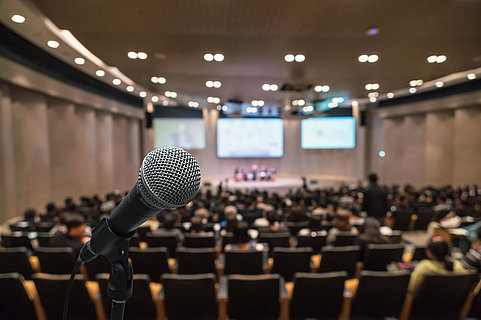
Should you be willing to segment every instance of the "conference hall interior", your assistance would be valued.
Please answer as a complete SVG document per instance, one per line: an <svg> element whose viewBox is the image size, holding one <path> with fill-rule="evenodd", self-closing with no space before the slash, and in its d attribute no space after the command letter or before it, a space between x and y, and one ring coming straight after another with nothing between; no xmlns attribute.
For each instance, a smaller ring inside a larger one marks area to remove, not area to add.
<svg viewBox="0 0 481 320"><path fill-rule="evenodd" d="M481 0L399 1L373 0L144 0L140 1L112 0L0 0L0 320L47 320L280 319L416 319L481 319Z"/></svg>

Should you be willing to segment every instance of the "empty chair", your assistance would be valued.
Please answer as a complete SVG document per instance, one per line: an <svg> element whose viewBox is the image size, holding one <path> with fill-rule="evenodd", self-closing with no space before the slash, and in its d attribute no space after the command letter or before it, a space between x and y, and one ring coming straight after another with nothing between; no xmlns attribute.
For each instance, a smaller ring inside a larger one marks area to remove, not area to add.
<svg viewBox="0 0 481 320"><path fill-rule="evenodd" d="M177 240L176 236L170 235L167 236L163 235L155 234L151 233L147 233L146 236L146 241L148 245L148 247L152 248L159 247L164 247L168 249L169 257L170 257L174 258L175 256L177 245Z"/></svg>
<svg viewBox="0 0 481 320"><path fill-rule="evenodd" d="M407 210L403 210L396 214L394 220L393 229L395 230L399 230L406 231L410 230L411 223L412 217L412 212Z"/></svg>
<svg viewBox="0 0 481 320"><path fill-rule="evenodd" d="M23 232L14 232L10 235L6 235L2 234L1 239L2 237L2 244L3 246L8 248L25 247L31 250L32 250L32 245L27 233Z"/></svg>
<svg viewBox="0 0 481 320"><path fill-rule="evenodd" d="M260 233L258 237L258 242L263 243L267 243L269 247L269 251L272 253L274 248L281 247L290 247L290 233L285 232L287 233Z"/></svg>
<svg viewBox="0 0 481 320"><path fill-rule="evenodd" d="M297 247L308 247L312 248L312 253L315 254L319 254L322 248L326 245L326 241L327 235L324 231L323 233L318 232L314 232L313 234L305 236L302 236L298 235L297 238Z"/></svg>
<svg viewBox="0 0 481 320"><path fill-rule="evenodd" d="M333 272L331 273L314 274L308 273L297 273L294 277L294 286L292 296L290 303L290 318L294 320L299 319L313 318L318 319L326 319L330 318L337 319L341 311L343 303L344 282L347 278L347 272Z"/></svg>
<svg viewBox="0 0 481 320"><path fill-rule="evenodd" d="M215 288L215 280L216 278L214 274L186 275L179 275L165 274L162 279L163 283L161 296L164 300L165 312L169 320L183 319L197 319L214 320L218 318L218 310L216 293Z"/></svg>
<svg viewBox="0 0 481 320"><path fill-rule="evenodd" d="M216 273L216 269L215 262L216 254L214 248L178 248L177 251L177 269L179 274L191 274Z"/></svg>
<svg viewBox="0 0 481 320"><path fill-rule="evenodd" d="M221 258L220 265L224 267L224 275L235 274L248 274L252 275L257 274L264 274L263 268L265 261L266 251L249 250L247 251L226 251Z"/></svg>
<svg viewBox="0 0 481 320"><path fill-rule="evenodd" d="M427 259L426 251L426 247L424 246L415 246L414 249L412 260L413 261L420 261L426 259Z"/></svg>
<svg viewBox="0 0 481 320"><path fill-rule="evenodd" d="M50 247L50 243L52 236L47 232L39 232L36 238L40 247Z"/></svg>
<svg viewBox="0 0 481 320"><path fill-rule="evenodd" d="M84 264L85 266L86 272L90 281L94 281L97 274L108 273L110 273L111 269L111 265L107 258L103 256L98 256L93 260Z"/></svg>
<svg viewBox="0 0 481 320"><path fill-rule="evenodd" d="M336 234L336 236L335 240L333 244L335 246L352 246L356 243L355 242L357 235L350 232L349 231L345 232L344 231Z"/></svg>
<svg viewBox="0 0 481 320"><path fill-rule="evenodd" d="M36 230L39 232L47 232L47 233L57 224L54 222L38 222L36 226Z"/></svg>
<svg viewBox="0 0 481 320"><path fill-rule="evenodd" d="M152 293L150 289L150 279L148 275L142 274L135 274L133 277L133 290L134 294L126 301L124 319L149 320L155 320L157 315L156 306L152 298ZM111 299L108 295L107 289L108 285L109 274L98 274L95 278L99 285L102 302L107 318L110 318L111 308Z"/></svg>
<svg viewBox="0 0 481 320"><path fill-rule="evenodd" d="M388 235L389 240L390 238L390 243L393 244L397 244L401 243L402 239L402 231L398 230L394 230L393 229L392 234Z"/></svg>
<svg viewBox="0 0 481 320"><path fill-rule="evenodd" d="M39 260L40 268L43 273L56 274L70 274L74 267L75 263L75 259L73 249L68 247L62 248L47 248L39 247L35 249L35 253Z"/></svg>
<svg viewBox="0 0 481 320"><path fill-rule="evenodd" d="M227 291L228 300L227 307L229 318L234 319L278 319L280 312L280 303L279 301L284 289L284 284L282 278L278 275L259 275L255 276L239 275L230 275L221 282L220 296L224 296Z"/></svg>
<svg viewBox="0 0 481 320"><path fill-rule="evenodd" d="M27 293L23 284L23 277L18 273L6 273L4 274L0 274L0 319L18 320L31 319L37 319L34 306Z"/></svg>
<svg viewBox="0 0 481 320"><path fill-rule="evenodd" d="M214 248L215 246L215 240L213 231L208 233L200 234L185 234L184 237L184 246L187 248Z"/></svg>
<svg viewBox="0 0 481 320"><path fill-rule="evenodd" d="M359 246L348 246L346 247L337 247L327 248L325 247L322 251L322 256L320 264L318 271L319 273L337 271L346 271L349 277L351 278L355 276L356 266L357 262L359 261L361 252Z"/></svg>
<svg viewBox="0 0 481 320"><path fill-rule="evenodd" d="M363 270L380 271L387 271L386 266L392 262L401 262L404 249L404 245L398 244L372 244L368 246L364 258L364 263Z"/></svg>
<svg viewBox="0 0 481 320"><path fill-rule="evenodd" d="M155 282L160 282L162 274L166 273L170 273L168 262L168 254L166 248L148 248L144 250L139 248L135 248L131 247L129 250L129 255L132 260L133 269L136 274L148 274L151 280Z"/></svg>
<svg viewBox="0 0 481 320"><path fill-rule="evenodd" d="M450 274L430 274L426 275L424 280L414 298L411 310L411 319L457 319L464 304L467 296L476 278L475 274Z"/></svg>
<svg viewBox="0 0 481 320"><path fill-rule="evenodd" d="M353 298L351 315L353 319L359 318L372 319L372 318L399 317L404 303L410 277L410 273L395 273L367 271L362 271L360 277L359 284L354 298Z"/></svg>
<svg viewBox="0 0 481 320"><path fill-rule="evenodd" d="M49 275L41 273L33 275L33 279L42 305L48 319L62 319L63 307L67 285L69 280L70 275ZM68 312L68 319L83 320L90 319L94 320L97 319L94 304L88 293L83 276L79 274L75 276L70 296L70 300Z"/></svg>
<svg viewBox="0 0 481 320"><path fill-rule="evenodd" d="M285 225L289 230L292 235L296 235L300 230L307 227L308 226L308 222L306 221L302 222L286 222L284 223Z"/></svg>
<svg viewBox="0 0 481 320"><path fill-rule="evenodd" d="M21 274L25 279L30 280L34 272L30 263L27 253L27 249L24 247L17 248L6 248L0 249L0 273L10 273L17 272Z"/></svg>
<svg viewBox="0 0 481 320"><path fill-rule="evenodd" d="M277 273L281 275L287 283L288 282L292 281L294 274L298 272L310 272L311 257L312 253L312 248L275 248L273 253L274 261L272 273Z"/></svg>

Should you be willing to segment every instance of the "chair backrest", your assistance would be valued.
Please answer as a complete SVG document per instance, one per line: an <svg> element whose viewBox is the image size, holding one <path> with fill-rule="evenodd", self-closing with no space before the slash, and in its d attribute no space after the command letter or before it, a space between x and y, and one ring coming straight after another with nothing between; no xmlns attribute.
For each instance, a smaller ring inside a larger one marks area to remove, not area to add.
<svg viewBox="0 0 481 320"><path fill-rule="evenodd" d="M27 233L23 232L12 232L12 234L8 235L1 234L2 242L3 246L8 248L25 247L31 250L32 250L32 245Z"/></svg>
<svg viewBox="0 0 481 320"><path fill-rule="evenodd" d="M327 235L328 234L324 233L315 232L310 235L302 236L298 235L297 238L297 247L311 247L313 251L314 256L315 254L319 254L321 250L326 244Z"/></svg>
<svg viewBox="0 0 481 320"><path fill-rule="evenodd" d="M164 247L168 249L169 257L173 257L174 259L177 246L177 240L176 236L172 235L167 235L169 236L150 233L147 233L146 236L146 241L148 245L148 247L153 248Z"/></svg>
<svg viewBox="0 0 481 320"><path fill-rule="evenodd" d="M73 249L69 247L60 248L51 248L37 247L34 251L39 260L40 268L43 273L54 274L70 274L74 268L75 262L74 254Z"/></svg>
<svg viewBox="0 0 481 320"><path fill-rule="evenodd" d="M151 248L143 249L131 247L129 250L129 255L132 260L132 264L135 274L148 274L151 280L155 282L160 282L162 274L166 273L170 273L168 262L168 253L166 248Z"/></svg>
<svg viewBox="0 0 481 320"><path fill-rule="evenodd" d="M151 228L148 226L139 226L137 230L137 233L139 237L140 241L146 241L146 235L151 232Z"/></svg>
<svg viewBox="0 0 481 320"><path fill-rule="evenodd" d="M349 232L340 232L336 234L336 237L333 245L337 247L338 246L352 246L356 243L355 242L357 235L353 234L354 233L347 231Z"/></svg>
<svg viewBox="0 0 481 320"><path fill-rule="evenodd" d="M165 311L168 319L196 319L215 320L218 316L217 300L215 288L215 280L216 278L214 274L188 275L181 275L165 274L162 280L163 284L162 291L164 298Z"/></svg>
<svg viewBox="0 0 481 320"><path fill-rule="evenodd" d="M52 236L47 232L38 232L37 236L36 238L40 247L49 247L51 246L50 243Z"/></svg>
<svg viewBox="0 0 481 320"><path fill-rule="evenodd" d="M281 247L290 247L290 233L285 232L287 233L260 233L258 237L258 242L263 243L267 243L269 247L269 252L273 252L274 248Z"/></svg>
<svg viewBox="0 0 481 320"><path fill-rule="evenodd" d="M346 271L350 278L354 277L356 269L356 265L360 258L360 254L361 254L359 246L348 246L346 247L332 247L330 248L324 247L320 264L318 271L319 273L337 271Z"/></svg>
<svg viewBox="0 0 481 320"><path fill-rule="evenodd" d="M279 315L280 304L279 302L281 289L280 286L284 284L279 275L272 274L268 275L247 276L245 275L233 275L227 276L228 313L230 318L235 319L277 319Z"/></svg>
<svg viewBox="0 0 481 320"><path fill-rule="evenodd" d="M152 298L152 294L150 288L150 279L148 275L142 274L135 274L133 277L133 290L134 294L126 301L124 319L155 320L157 315L156 306ZM111 299L108 295L108 284L109 274L98 274L95 279L99 283L101 297L104 310L108 319L110 318L111 310Z"/></svg>
<svg viewBox="0 0 481 320"><path fill-rule="evenodd" d="M337 318L341 311L343 303L344 282L347 278L347 272L333 272L329 273L316 274L308 273L297 273L294 278L294 287L290 304L290 319L299 319L314 318L318 319Z"/></svg>
<svg viewBox="0 0 481 320"><path fill-rule="evenodd" d="M62 319L63 307L63 303L67 286L70 276L68 275L49 275L41 273L33 275L33 279L42 305L48 319ZM77 320L86 319L96 320L96 314L94 304L90 297L86 287L84 279L82 275L76 275L72 287L68 312L68 318Z"/></svg>
<svg viewBox="0 0 481 320"><path fill-rule="evenodd" d="M474 291L475 295L473 301L470 312L469 312L468 316L477 319L481 319L481 289L480 291L478 291L475 289ZM477 284L478 290L479 290L479 286L481 286L481 282Z"/></svg>
<svg viewBox="0 0 481 320"><path fill-rule="evenodd" d="M47 233L57 224L54 222L38 222L36 226L36 230L39 232L47 232Z"/></svg>
<svg viewBox="0 0 481 320"><path fill-rule="evenodd" d="M475 274L456 274L451 273L447 274L430 274L426 275L413 301L411 312L411 319L424 319L429 317L439 319L457 319L468 294L476 278Z"/></svg>
<svg viewBox="0 0 481 320"><path fill-rule="evenodd" d="M0 249L0 273L10 273L17 272L21 274L25 279L30 280L34 272L30 263L27 253L27 249L24 247L20 247L16 248L4 248Z"/></svg>
<svg viewBox="0 0 481 320"><path fill-rule="evenodd" d="M417 219L415 223L414 229L417 230L426 230L429 223L431 222L435 212L432 207L420 207L422 208L418 208L417 215Z"/></svg>
<svg viewBox="0 0 481 320"><path fill-rule="evenodd" d="M296 235L300 230L307 227L308 226L308 222L306 221L302 222L286 222L284 223L285 225L289 230L292 235Z"/></svg>
<svg viewBox="0 0 481 320"><path fill-rule="evenodd" d="M412 261L420 261L426 259L427 259L426 248L425 246L415 246L412 258Z"/></svg>
<svg viewBox="0 0 481 320"><path fill-rule="evenodd" d="M210 232L209 233L201 234L188 234L188 233L184 235L184 246L187 248L214 248L215 246L215 240L214 233Z"/></svg>
<svg viewBox="0 0 481 320"><path fill-rule="evenodd" d="M372 244L367 247L364 259L364 263L363 270L380 271L385 271L387 270L386 266L392 262L401 262L404 249L404 245L400 244Z"/></svg>
<svg viewBox="0 0 481 320"><path fill-rule="evenodd" d="M19 221L15 223L9 225L10 230L13 232L27 232L34 231L36 230L36 226L34 222L28 221Z"/></svg>
<svg viewBox="0 0 481 320"><path fill-rule="evenodd" d="M298 272L310 272L310 265L311 261L312 249L310 248L275 248L273 253L274 261L272 273L278 273L288 282L292 281L294 274Z"/></svg>
<svg viewBox="0 0 481 320"><path fill-rule="evenodd" d="M216 253L213 248L177 248L177 254L178 274L191 274L216 273L216 268L215 263Z"/></svg>
<svg viewBox="0 0 481 320"><path fill-rule="evenodd" d="M23 284L23 277L18 273L5 273L0 275L0 319L22 320L27 319L37 319L34 306L27 293Z"/></svg>
<svg viewBox="0 0 481 320"><path fill-rule="evenodd" d="M233 239L233 234L231 233L225 233L221 238L220 245L221 243L221 251L224 252L225 248L226 245L231 243Z"/></svg>
<svg viewBox="0 0 481 320"><path fill-rule="evenodd" d="M129 246L132 247L139 247L140 245L140 236L138 234L134 234L134 237L133 235L129 242Z"/></svg>
<svg viewBox="0 0 481 320"><path fill-rule="evenodd" d="M87 271L88 278L90 281L94 281L97 274L108 273L110 273L111 269L111 265L107 258L103 256L98 256L93 260L89 262L85 263L86 273Z"/></svg>
<svg viewBox="0 0 481 320"><path fill-rule="evenodd" d="M402 239L402 231L398 230L393 230L392 233L387 237L390 239L390 243L393 244L397 244L401 243Z"/></svg>
<svg viewBox="0 0 481 320"><path fill-rule="evenodd" d="M411 210L407 211L408 210L403 210L396 215L394 221L393 229L397 230L408 231L410 228L412 217L413 212Z"/></svg>
<svg viewBox="0 0 481 320"><path fill-rule="evenodd" d="M396 273L368 271L363 271L361 274L358 287L352 305L352 315L355 317L377 317L381 318L388 317L399 317L405 298L410 277L410 273Z"/></svg>
<svg viewBox="0 0 481 320"><path fill-rule="evenodd" d="M247 251L226 251L224 254L224 275L235 274L264 274L263 267L266 253L265 251L249 250Z"/></svg>

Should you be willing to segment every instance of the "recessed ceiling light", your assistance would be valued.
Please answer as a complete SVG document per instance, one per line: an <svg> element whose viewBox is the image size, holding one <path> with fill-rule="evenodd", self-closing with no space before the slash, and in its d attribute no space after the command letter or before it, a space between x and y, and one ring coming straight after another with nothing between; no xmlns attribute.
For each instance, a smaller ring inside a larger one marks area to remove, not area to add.
<svg viewBox="0 0 481 320"><path fill-rule="evenodd" d="M467 73L467 77L469 80L473 80L476 79L476 74L474 73L469 73L468 75Z"/></svg>
<svg viewBox="0 0 481 320"><path fill-rule="evenodd" d="M214 55L214 60L218 62L220 62L224 60L224 55L219 53L218 53Z"/></svg>
<svg viewBox="0 0 481 320"><path fill-rule="evenodd" d="M305 56L302 54L297 54L295 57L295 61L297 62L301 62L305 61Z"/></svg>
<svg viewBox="0 0 481 320"><path fill-rule="evenodd" d="M169 105L169 101L167 100L163 100L162 103L162 105L167 106Z"/></svg>
<svg viewBox="0 0 481 320"><path fill-rule="evenodd" d="M301 99L297 101L297 104L300 106L304 106L305 104L305 100Z"/></svg>
<svg viewBox="0 0 481 320"><path fill-rule="evenodd" d="M151 82L154 83L158 83L158 77L154 76L151 77Z"/></svg>
<svg viewBox="0 0 481 320"><path fill-rule="evenodd" d="M197 108L199 105L199 103L195 101L189 101L188 104L189 107Z"/></svg>
<svg viewBox="0 0 481 320"><path fill-rule="evenodd" d="M96 75L99 77L103 77L105 74L104 70L100 70L100 69L96 71Z"/></svg>
<svg viewBox="0 0 481 320"><path fill-rule="evenodd" d="M262 90L266 91L270 91L271 89L271 85L266 83L267 84L263 84L262 86Z"/></svg>
<svg viewBox="0 0 481 320"><path fill-rule="evenodd" d="M51 48L58 48L59 46L59 42L58 42L54 40L49 40L47 43L47 45Z"/></svg>
<svg viewBox="0 0 481 320"><path fill-rule="evenodd" d="M214 84L214 82L210 80L209 80L207 81L206 81L205 85L207 86L205 87L212 88Z"/></svg>
<svg viewBox="0 0 481 320"><path fill-rule="evenodd" d="M377 98L375 97L370 97L369 100L372 104L373 103L377 101Z"/></svg>
<svg viewBox="0 0 481 320"><path fill-rule="evenodd" d="M324 85L322 88L322 92L326 92L330 91L330 87L328 85Z"/></svg>
<svg viewBox="0 0 481 320"><path fill-rule="evenodd" d="M12 16L11 19L13 22L18 23L20 24L25 22L25 17L21 15L16 14Z"/></svg>
<svg viewBox="0 0 481 320"><path fill-rule="evenodd" d="M322 85L319 85L315 86L314 90L316 91L314 92L322 92L323 86Z"/></svg>
<svg viewBox="0 0 481 320"><path fill-rule="evenodd" d="M409 89L409 91L411 94L416 93L417 89L413 87Z"/></svg>
<svg viewBox="0 0 481 320"><path fill-rule="evenodd" d="M213 85L215 88L220 88L222 85L220 81L215 81L214 80Z"/></svg>
<svg viewBox="0 0 481 320"><path fill-rule="evenodd" d="M366 33L367 36L373 36L377 35L380 31L380 29L378 28L371 28L367 30Z"/></svg>
<svg viewBox="0 0 481 320"><path fill-rule="evenodd" d="M222 111L227 111L228 109L229 108L225 105L222 106Z"/></svg>
<svg viewBox="0 0 481 320"><path fill-rule="evenodd" d="M213 103L218 104L220 101L221 100L217 97L208 97L207 100L209 103Z"/></svg>
<svg viewBox="0 0 481 320"><path fill-rule="evenodd" d="M128 57L128 58L132 59L136 59L138 58L138 54L136 52L130 51L130 53L129 51L127 55Z"/></svg>
<svg viewBox="0 0 481 320"><path fill-rule="evenodd" d="M219 111L223 108L221 107L223 106L219 105L215 108Z"/></svg>
<svg viewBox="0 0 481 320"><path fill-rule="evenodd" d="M257 106L258 104L257 105L257 100L252 100L251 103L252 106Z"/></svg>
<svg viewBox="0 0 481 320"><path fill-rule="evenodd" d="M294 55L292 54L286 54L284 58L286 62L293 62L295 59Z"/></svg>
<svg viewBox="0 0 481 320"><path fill-rule="evenodd" d="M373 55L369 55L368 60L369 63L373 63L377 62L379 58L378 55L374 54Z"/></svg>
<svg viewBox="0 0 481 320"><path fill-rule="evenodd" d="M170 97L172 98L176 98L177 97L177 93L173 91L170 93Z"/></svg>
<svg viewBox="0 0 481 320"><path fill-rule="evenodd" d="M359 103L358 105L358 101L354 100L354 102L353 100L351 104L352 106L353 107L358 107Z"/></svg>
<svg viewBox="0 0 481 320"><path fill-rule="evenodd" d="M214 97L213 102L216 103L220 103L220 98L216 97Z"/></svg>
<svg viewBox="0 0 481 320"><path fill-rule="evenodd" d="M214 55L209 53L208 53L204 55L204 59L205 61L209 61L209 62L214 60Z"/></svg>
<svg viewBox="0 0 481 320"><path fill-rule="evenodd" d="M435 63L437 58L437 57L436 55L432 55L428 57L427 60L428 63Z"/></svg>
<svg viewBox="0 0 481 320"><path fill-rule="evenodd" d="M380 87L381 86L377 83L373 83L375 84L372 84L372 89L374 90L378 90Z"/></svg>
<svg viewBox="0 0 481 320"><path fill-rule="evenodd" d="M444 55L439 55L441 56L437 56L436 61L438 63L442 63L446 61L447 59L448 58Z"/></svg>
<svg viewBox="0 0 481 320"><path fill-rule="evenodd" d="M144 52L138 52L137 55L138 59L144 60L147 59L148 55Z"/></svg>
<svg viewBox="0 0 481 320"><path fill-rule="evenodd" d="M117 78L113 79L112 83L115 85L120 85L121 84L121 80Z"/></svg>
<svg viewBox="0 0 481 320"><path fill-rule="evenodd" d="M376 97L376 99L379 95L379 93L377 92L370 92L368 95L368 97Z"/></svg>
<svg viewBox="0 0 481 320"><path fill-rule="evenodd" d="M368 83L370 84L366 84L365 87L366 90L372 90L373 89L372 84Z"/></svg>
<svg viewBox="0 0 481 320"><path fill-rule="evenodd" d="M85 59L81 58L82 57L78 57L74 59L74 61L76 64L83 65L85 63Z"/></svg>
<svg viewBox="0 0 481 320"><path fill-rule="evenodd" d="M157 96L152 96L151 99L151 101L155 103L159 101L159 97Z"/></svg>
<svg viewBox="0 0 481 320"><path fill-rule="evenodd" d="M358 57L358 61L362 63L364 63L368 61L369 56L364 54L365 55L361 55Z"/></svg>
<svg viewBox="0 0 481 320"><path fill-rule="evenodd" d="M444 86L444 83L441 81L437 81L435 84L436 87L440 88Z"/></svg>
<svg viewBox="0 0 481 320"><path fill-rule="evenodd" d="M158 77L157 80L159 84L165 84L166 82L166 78L164 77Z"/></svg>
<svg viewBox="0 0 481 320"><path fill-rule="evenodd" d="M143 98L146 97L147 93L144 91L140 91L139 94L139 96Z"/></svg>
<svg viewBox="0 0 481 320"><path fill-rule="evenodd" d="M126 89L128 92L133 92L134 91L134 87L132 86L127 86Z"/></svg>
<svg viewBox="0 0 481 320"><path fill-rule="evenodd" d="M271 84L270 86L270 90L273 91L277 91L278 89L278 85L274 84Z"/></svg>
<svg viewBox="0 0 481 320"><path fill-rule="evenodd" d="M417 79L417 86L421 86L423 84L423 80L419 79L418 81Z"/></svg>
<svg viewBox="0 0 481 320"><path fill-rule="evenodd" d="M387 97L390 99L394 97L394 93L390 92L388 94L387 92Z"/></svg>

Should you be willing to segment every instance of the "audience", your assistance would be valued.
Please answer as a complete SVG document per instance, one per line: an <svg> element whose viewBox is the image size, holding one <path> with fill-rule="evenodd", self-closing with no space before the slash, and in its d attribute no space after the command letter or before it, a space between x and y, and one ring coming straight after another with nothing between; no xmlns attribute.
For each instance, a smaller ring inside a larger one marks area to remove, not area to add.
<svg viewBox="0 0 481 320"><path fill-rule="evenodd" d="M240 221L235 227L233 231L232 243L225 245L225 251L243 251L252 250L256 249L256 242L250 238L249 233L249 228L248 223Z"/></svg>
<svg viewBox="0 0 481 320"><path fill-rule="evenodd" d="M334 243L336 239L336 235L340 233L341 232L350 232L353 234L357 235L359 230L350 224L349 219L350 219L349 212L346 210L340 209L335 217L334 216L333 222L333 226L329 231L327 237L327 242L328 244L332 244Z"/></svg>
<svg viewBox="0 0 481 320"><path fill-rule="evenodd" d="M374 217L378 219L382 223L384 223L384 219L389 208L388 203L388 192L377 184L378 178L376 173L371 173L368 177L369 182L369 186L365 189L363 200L363 210L366 211L368 216Z"/></svg>
<svg viewBox="0 0 481 320"><path fill-rule="evenodd" d="M233 205L229 205L224 208L224 216L225 220L220 223L221 227L223 227L224 234L225 232L229 232L229 233L233 232L238 222L237 208Z"/></svg>
<svg viewBox="0 0 481 320"><path fill-rule="evenodd" d="M477 230L477 234L478 246L475 250L475 248L471 248L466 254L462 261L463 265L466 269L474 270L475 271L479 274L481 275L481 228L480 226Z"/></svg>
<svg viewBox="0 0 481 320"><path fill-rule="evenodd" d="M175 214L165 214L162 219L163 223L163 227L157 230L156 234L160 235L169 236L174 236L176 237L178 242L181 243L184 241L184 236L181 230L176 228L175 227L177 220L177 215Z"/></svg>
<svg viewBox="0 0 481 320"><path fill-rule="evenodd" d="M278 214L274 211L269 211L267 214L267 219L269 223L268 227L259 228L259 233L280 233L289 232L289 231L285 225L279 221L280 219Z"/></svg>
<svg viewBox="0 0 481 320"><path fill-rule="evenodd" d="M380 229L382 224L376 219L371 217L366 219L364 223L360 228L360 233L356 239L355 244L361 246L361 260L362 260L367 249L370 244L388 244L391 242L389 238L382 234Z"/></svg>
<svg viewBox="0 0 481 320"><path fill-rule="evenodd" d="M303 236L312 235L312 233L317 233L323 231L324 229L322 225L322 220L321 216L317 215L309 214L307 216L308 221L308 225L307 228L305 228L301 229L298 233L298 235Z"/></svg>
<svg viewBox="0 0 481 320"><path fill-rule="evenodd" d="M65 217L65 226L68 228L66 233L59 231L51 238L50 245L53 247L71 247L74 251L74 252L77 257L80 251L83 246L90 238L86 236L86 228L85 219L81 215L77 214L70 214Z"/></svg>
<svg viewBox="0 0 481 320"><path fill-rule="evenodd" d="M193 216L191 220L190 233L195 234L204 234L204 226L203 219L199 216Z"/></svg>

